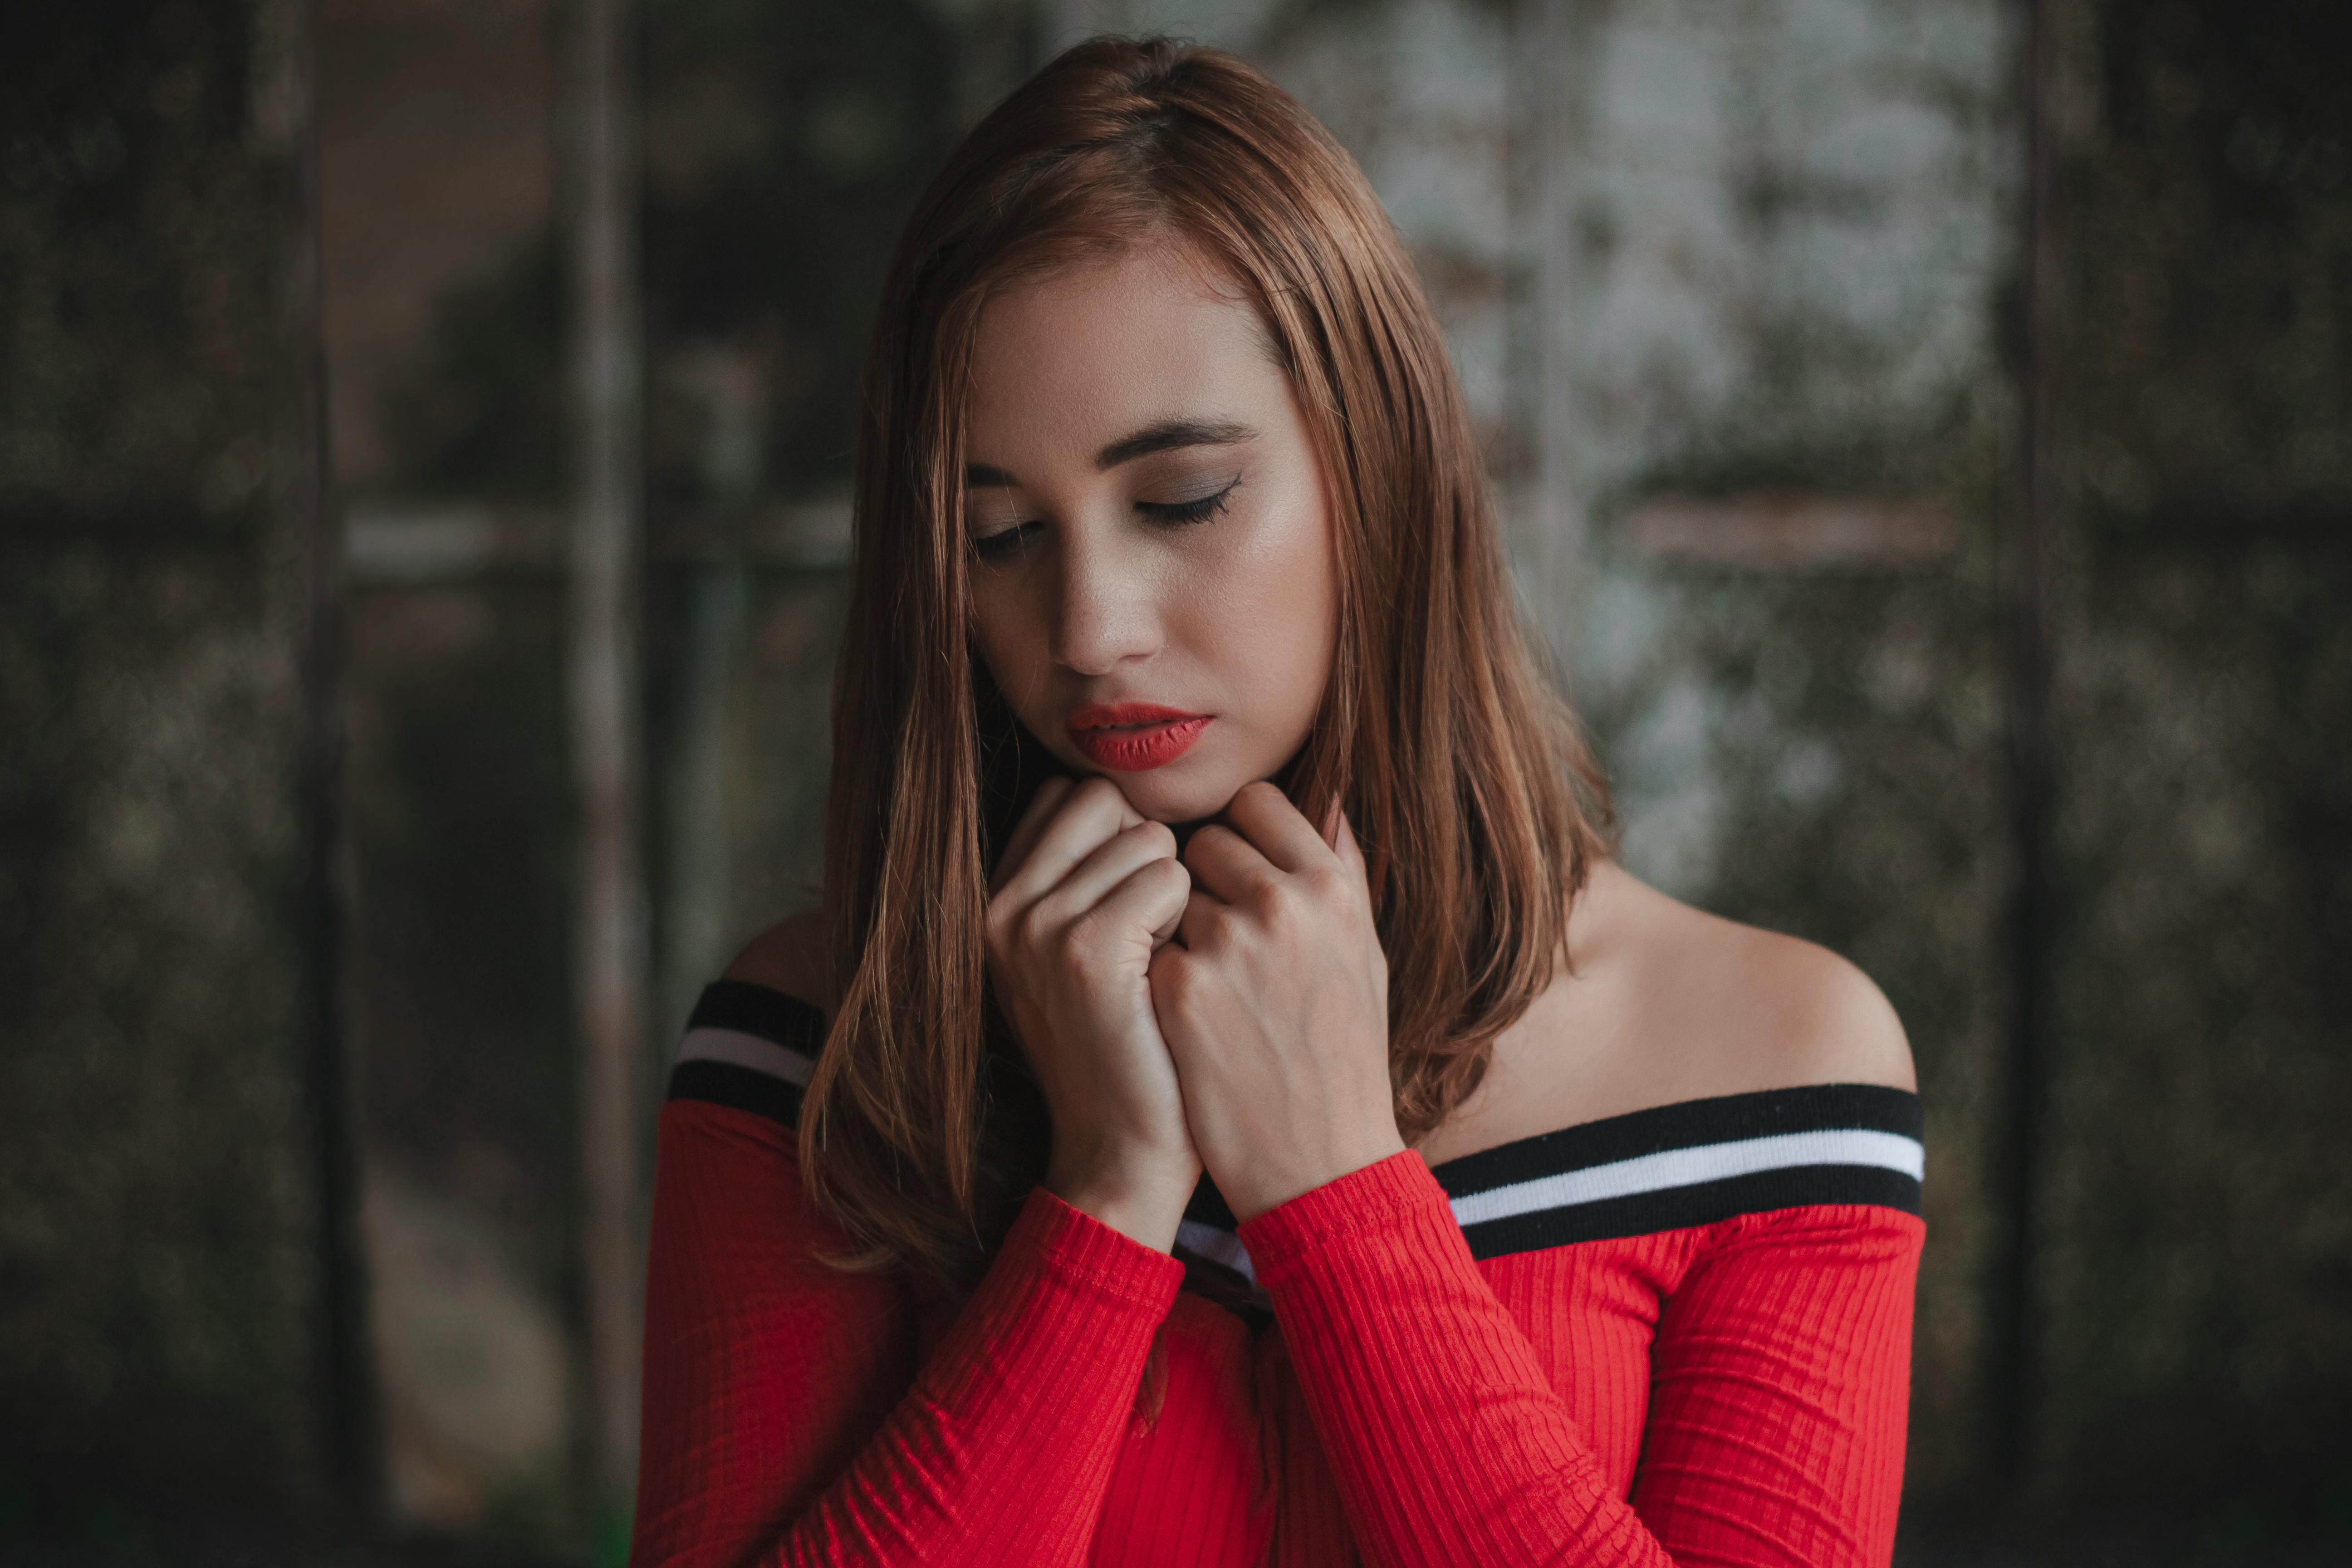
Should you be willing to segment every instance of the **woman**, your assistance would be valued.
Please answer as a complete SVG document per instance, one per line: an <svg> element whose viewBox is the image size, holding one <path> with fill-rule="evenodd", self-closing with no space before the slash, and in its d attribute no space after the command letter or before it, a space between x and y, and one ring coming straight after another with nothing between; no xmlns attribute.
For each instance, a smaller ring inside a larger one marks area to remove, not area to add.
<svg viewBox="0 0 2352 1568"><path fill-rule="evenodd" d="M1902 1030L1871 983L1822 950L1706 917L1643 887L1606 858L1599 778L1520 640L1464 405L1411 268L1354 164L1290 99L1230 55L1101 39L1066 53L976 128L913 214L885 289L860 436L856 556L836 689L824 910L762 935L709 991L692 1020L663 1116L648 1302L638 1563L1885 1563L1899 1491L1918 1189L1917 1103Z"/></svg>

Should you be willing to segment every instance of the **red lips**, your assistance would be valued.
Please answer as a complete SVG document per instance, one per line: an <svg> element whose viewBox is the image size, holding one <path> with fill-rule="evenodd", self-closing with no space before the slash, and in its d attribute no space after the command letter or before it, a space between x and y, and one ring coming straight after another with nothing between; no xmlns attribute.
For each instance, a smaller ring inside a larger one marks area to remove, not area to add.
<svg viewBox="0 0 2352 1568"><path fill-rule="evenodd" d="M1087 705L1073 712L1066 722L1074 744L1098 766L1116 771L1140 772L1164 765L1189 751L1212 718L1148 702Z"/></svg>

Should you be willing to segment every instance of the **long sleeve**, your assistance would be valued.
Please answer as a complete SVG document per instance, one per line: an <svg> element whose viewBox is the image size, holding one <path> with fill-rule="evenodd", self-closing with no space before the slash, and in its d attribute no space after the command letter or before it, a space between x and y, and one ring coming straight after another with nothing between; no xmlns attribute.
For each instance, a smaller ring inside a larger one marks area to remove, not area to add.
<svg viewBox="0 0 2352 1568"><path fill-rule="evenodd" d="M1442 1189L1419 1154L1406 1152L1303 1194L1243 1225L1240 1234L1271 1300L1360 1549L1372 1564L1763 1565L1881 1566L1890 1560L1903 1447L1912 1285L1922 1231L1915 1215L1855 1204L1752 1215L1727 1222L1667 1302L1652 1352L1652 1401L1633 1499L1613 1492L1526 1336L1483 1278Z"/></svg>
<svg viewBox="0 0 2352 1568"><path fill-rule="evenodd" d="M674 1099L661 1117L646 1311L643 1444L632 1564L1076 1564L1084 1561L1154 1331L1171 1306L1183 1268L1039 1190L1030 1196L982 1282L924 1359L906 1288L886 1276L844 1274L816 1258L844 1239L817 1216L803 1191L789 1128L748 1111Z"/></svg>

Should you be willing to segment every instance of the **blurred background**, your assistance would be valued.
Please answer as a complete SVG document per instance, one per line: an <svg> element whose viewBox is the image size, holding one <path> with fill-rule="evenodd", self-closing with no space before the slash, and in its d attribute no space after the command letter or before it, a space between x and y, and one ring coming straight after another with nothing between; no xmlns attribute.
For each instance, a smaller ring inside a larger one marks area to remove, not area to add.
<svg viewBox="0 0 2352 1568"><path fill-rule="evenodd" d="M0 1562L618 1563L625 1551L640 1218L663 1057L699 985L753 930L814 902L860 349L897 225L961 131L1062 45L1097 31L1172 31L1237 48L1296 93L1360 159L1418 261L1480 425L1527 615L1559 658L1619 794L1628 865L1680 897L1846 952L1891 994L1917 1050L1931 1149L1902 1563L2352 1563L2352 12L2329 0L11 0L0 37Z"/></svg>

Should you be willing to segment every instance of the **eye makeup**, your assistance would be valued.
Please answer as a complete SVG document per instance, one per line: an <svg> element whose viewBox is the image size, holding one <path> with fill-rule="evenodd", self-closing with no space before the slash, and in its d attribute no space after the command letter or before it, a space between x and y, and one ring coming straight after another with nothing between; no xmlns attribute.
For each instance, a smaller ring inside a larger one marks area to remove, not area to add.
<svg viewBox="0 0 2352 1568"><path fill-rule="evenodd" d="M984 561L995 561L1009 558L1023 552L1028 536L1042 524L1031 520L972 539L971 545L972 552Z"/></svg>
<svg viewBox="0 0 2352 1568"><path fill-rule="evenodd" d="M1213 491L1181 501L1133 501L1134 511L1151 522L1171 528L1196 525L1210 521L1225 510L1242 481L1238 474ZM972 539L972 552L984 561L1006 560L1025 551L1028 541L1043 524L1038 520L1027 520Z"/></svg>

